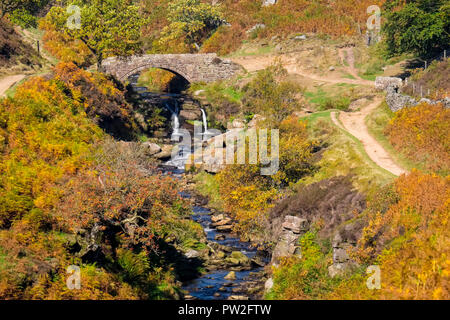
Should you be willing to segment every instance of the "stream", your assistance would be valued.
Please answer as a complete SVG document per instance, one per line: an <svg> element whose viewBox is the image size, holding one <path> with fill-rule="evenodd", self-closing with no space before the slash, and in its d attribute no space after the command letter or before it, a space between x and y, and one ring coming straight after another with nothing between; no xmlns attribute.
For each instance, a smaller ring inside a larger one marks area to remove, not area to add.
<svg viewBox="0 0 450 320"><path fill-rule="evenodd" d="M192 208L193 213L192 219L201 225L204 231L209 244L218 244L224 248L229 252L239 251L251 260L258 256L260 263L256 263L252 262L245 270L235 267L212 268L206 266L206 272L197 278L183 283L182 289L189 293L185 295L185 300L192 300L196 299L205 300L246 299L261 299L256 290L249 290L261 283L261 277L263 269L263 264L268 263L267 258L263 257L250 243L241 241L237 235L227 232L221 232L212 226L211 210L205 207L193 205ZM184 172L184 164L192 151L181 148L178 156L168 161L161 167L163 174L170 172L173 177L179 179L183 178ZM172 124L173 128L172 139L177 134L180 127L180 124L178 116L179 108L177 101L171 107L168 102L164 103L166 107L172 114ZM135 91L144 98L155 97L159 95L148 91L146 87L136 87L137 77L130 77L131 83ZM204 126L204 131L208 133L205 110L201 109ZM231 271L235 271L235 279L230 280L224 279ZM191 194L184 192L180 192L181 197L185 199L193 198ZM176 98L176 95L170 94L159 94L160 96ZM167 166L172 169L166 169Z"/></svg>

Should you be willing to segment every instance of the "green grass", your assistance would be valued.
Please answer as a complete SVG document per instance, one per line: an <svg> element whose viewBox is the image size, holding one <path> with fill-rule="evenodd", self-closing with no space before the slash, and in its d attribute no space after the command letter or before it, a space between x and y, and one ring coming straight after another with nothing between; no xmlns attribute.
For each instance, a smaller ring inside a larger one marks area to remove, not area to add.
<svg viewBox="0 0 450 320"><path fill-rule="evenodd" d="M351 101L349 97L342 94L349 89L350 87L343 84L334 84L330 86L318 87L316 91L308 91L303 94L311 105L312 103L318 110L322 110L335 109L344 110L348 109Z"/></svg>
<svg viewBox="0 0 450 320"><path fill-rule="evenodd" d="M324 91L322 87L318 87L316 91L315 92L309 91L305 92L304 95L308 100L310 103L318 105L323 105L327 99L328 97L328 93Z"/></svg>
<svg viewBox="0 0 450 320"><path fill-rule="evenodd" d="M369 132L383 147L394 160L397 164L406 169L410 171L414 168L427 172L423 164L417 163L410 160L403 155L395 149L389 141L387 136L383 133L388 123L392 118L394 114L389 108L385 101L383 103L370 114L369 114L365 120Z"/></svg>
<svg viewBox="0 0 450 320"><path fill-rule="evenodd" d="M304 184L309 184L340 175L352 175L353 183L356 188L363 192L369 192L392 181L396 176L379 166L369 158L361 142L355 137L346 131L336 126L332 121L330 116L331 112L337 110L329 110L327 111L315 113L303 118L308 121L308 127L312 137L321 141L327 145L320 160L316 164L318 168L314 175L303 178L297 183Z"/></svg>
<svg viewBox="0 0 450 320"><path fill-rule="evenodd" d="M276 47L269 45L265 46L260 46L256 48L243 48L236 51L225 56L230 58L233 57L242 57L249 56L262 55L271 53L274 49Z"/></svg>
<svg viewBox="0 0 450 320"><path fill-rule="evenodd" d="M376 80L377 75L368 75L360 73L358 73L358 76L363 79L365 80L374 81ZM380 76L383 73L379 73Z"/></svg>
<svg viewBox="0 0 450 320"><path fill-rule="evenodd" d="M357 78L352 75L348 73L344 75L343 78L352 79L353 80L357 80L355 79Z"/></svg>
<svg viewBox="0 0 450 320"><path fill-rule="evenodd" d="M208 205L212 208L222 211L224 206L220 195L219 186L218 182L216 180L214 175L203 172L199 172L194 178L196 189L200 194L209 198Z"/></svg>
<svg viewBox="0 0 450 320"><path fill-rule="evenodd" d="M204 90L203 94L211 105L217 104L218 100L219 100L224 98L231 102L236 102L234 103L240 104L243 94L242 92L234 87L233 82L236 79L233 79L229 81L220 81L207 84L205 83L192 83L189 89L189 92L192 93L199 90Z"/></svg>

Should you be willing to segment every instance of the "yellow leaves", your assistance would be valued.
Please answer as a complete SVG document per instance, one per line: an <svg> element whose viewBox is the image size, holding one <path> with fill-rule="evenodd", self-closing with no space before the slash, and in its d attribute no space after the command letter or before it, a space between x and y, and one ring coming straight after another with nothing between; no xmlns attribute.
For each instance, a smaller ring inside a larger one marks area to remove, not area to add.
<svg viewBox="0 0 450 320"><path fill-rule="evenodd" d="M369 257L373 255L376 249L383 249L376 259L382 270L382 288L379 293L379 298L384 299L448 299L450 295L449 289L450 251L450 231L447 225L449 213L450 184L447 178L443 178L436 175L426 175L415 170L407 176L402 176L395 181L395 188L400 200L390 206L386 213L370 213L368 226L364 229L356 256L362 260L366 259L370 263L374 262ZM344 283L339 289L339 295L348 294L352 297L361 294L364 299L371 297L369 293L350 293L354 285L353 280L348 283Z"/></svg>
<svg viewBox="0 0 450 320"><path fill-rule="evenodd" d="M418 162L423 162L428 170L448 172L450 165L450 152L449 154L450 142L447 135L450 130L450 110L445 108L441 105L431 105L422 103L415 107L405 108L397 112L386 128L387 133L393 146L399 151L407 153L407 156L411 159Z"/></svg>

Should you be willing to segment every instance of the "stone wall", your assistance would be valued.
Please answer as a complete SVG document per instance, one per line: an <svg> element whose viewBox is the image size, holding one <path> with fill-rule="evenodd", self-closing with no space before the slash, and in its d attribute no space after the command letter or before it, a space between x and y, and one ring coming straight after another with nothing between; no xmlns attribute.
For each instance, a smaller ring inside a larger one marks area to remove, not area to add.
<svg viewBox="0 0 450 320"><path fill-rule="evenodd" d="M132 75L140 72L149 68L158 68L170 71L183 77L190 82L211 82L230 78L244 69L239 65L229 60L220 58L214 53L209 54L158 54L133 56L125 58L113 57L105 59L102 63L102 71L113 75L119 80L123 81Z"/></svg>
<svg viewBox="0 0 450 320"><path fill-rule="evenodd" d="M423 102L433 105L438 103L442 103L445 108L450 108L450 99L446 98L442 100L432 100L423 98L418 101L409 95L405 95L401 93L401 89L403 85L402 79L394 77L377 77L375 82L375 86L377 90L382 90L386 91L386 102L391 110L394 112L398 111L406 107L415 106Z"/></svg>

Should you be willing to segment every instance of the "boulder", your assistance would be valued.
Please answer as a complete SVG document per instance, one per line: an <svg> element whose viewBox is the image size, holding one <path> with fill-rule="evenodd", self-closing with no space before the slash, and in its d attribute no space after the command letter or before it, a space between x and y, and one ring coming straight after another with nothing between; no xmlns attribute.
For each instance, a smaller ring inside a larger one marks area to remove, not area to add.
<svg viewBox="0 0 450 320"><path fill-rule="evenodd" d="M294 40L298 40L296 41L301 40L305 40L307 39L306 35L298 35L294 37Z"/></svg>
<svg viewBox="0 0 450 320"><path fill-rule="evenodd" d="M238 129L245 128L245 122L239 119L235 119L227 124L227 129Z"/></svg>
<svg viewBox="0 0 450 320"><path fill-rule="evenodd" d="M283 229L292 231L294 233L299 234L303 232L307 231L308 227L307 223L308 224L306 219L301 218L294 216L288 216L290 215L286 216L282 226Z"/></svg>
<svg viewBox="0 0 450 320"><path fill-rule="evenodd" d="M197 258L201 255L200 252L192 249L189 249L185 254L186 257L190 259L193 258Z"/></svg>
<svg viewBox="0 0 450 320"><path fill-rule="evenodd" d="M273 280L274 279L270 278L265 282L264 289L265 287L265 292L267 292L271 290L274 284Z"/></svg>
<svg viewBox="0 0 450 320"><path fill-rule="evenodd" d="M270 6L276 4L278 0L263 0L262 6Z"/></svg>
<svg viewBox="0 0 450 320"><path fill-rule="evenodd" d="M225 215L223 214L220 214L216 215L212 215L211 217L211 221L214 223L218 222L224 219L225 217Z"/></svg>
<svg viewBox="0 0 450 320"><path fill-rule="evenodd" d="M141 145L144 151L144 154L148 156L152 156L162 151L161 147L158 144L150 142L145 142L141 144Z"/></svg>
<svg viewBox="0 0 450 320"><path fill-rule="evenodd" d="M246 266L250 265L250 260L246 255L239 251L233 251L230 255L230 256L226 258L226 261L234 265Z"/></svg>
<svg viewBox="0 0 450 320"><path fill-rule="evenodd" d="M230 225L232 224L232 220L230 218L226 218L224 219L214 223L212 223L212 226L217 227L219 226Z"/></svg>
<svg viewBox="0 0 450 320"><path fill-rule="evenodd" d="M194 120L201 119L202 115L200 110L183 110L185 109L181 110L179 114L181 118L188 120Z"/></svg>
<svg viewBox="0 0 450 320"><path fill-rule="evenodd" d="M224 278L226 280L236 280L236 275L234 271L232 271L228 273Z"/></svg>
<svg viewBox="0 0 450 320"><path fill-rule="evenodd" d="M231 226L233 225L222 225L224 226L220 226L216 227L217 230L223 232L231 232L233 227Z"/></svg>
<svg viewBox="0 0 450 320"><path fill-rule="evenodd" d="M282 230L277 243L273 251L271 263L274 265L278 265L280 258L294 256L301 257L301 249L298 245L298 240L302 234L304 234L308 229L308 224L306 219L301 218L294 216L286 215L281 228Z"/></svg>
<svg viewBox="0 0 450 320"><path fill-rule="evenodd" d="M222 241L226 239L225 235L221 234L217 234L216 236L215 234L214 240L218 241Z"/></svg>
<svg viewBox="0 0 450 320"><path fill-rule="evenodd" d="M248 123L248 127L251 128L256 128L258 124L259 123L265 120L266 120L266 118L258 114L255 114L250 122Z"/></svg>
<svg viewBox="0 0 450 320"><path fill-rule="evenodd" d="M253 32L257 30L258 29L263 29L267 27L265 26L267 25L263 24L259 23L261 24L256 24L245 32L248 33L248 34Z"/></svg>
<svg viewBox="0 0 450 320"><path fill-rule="evenodd" d="M214 154L212 154L211 149L209 149L213 147L208 146L203 155L203 170L204 170L209 173L218 173L223 169L225 165L224 163L226 152L226 148L215 148L214 150Z"/></svg>
<svg viewBox="0 0 450 320"><path fill-rule="evenodd" d="M171 145L162 145L161 147L161 151L153 156L156 158L162 160L171 158L173 146Z"/></svg>

